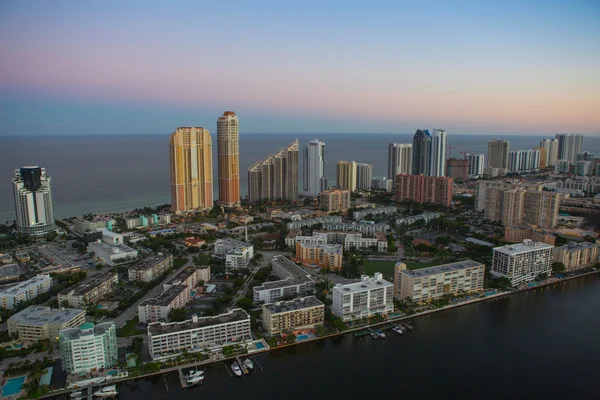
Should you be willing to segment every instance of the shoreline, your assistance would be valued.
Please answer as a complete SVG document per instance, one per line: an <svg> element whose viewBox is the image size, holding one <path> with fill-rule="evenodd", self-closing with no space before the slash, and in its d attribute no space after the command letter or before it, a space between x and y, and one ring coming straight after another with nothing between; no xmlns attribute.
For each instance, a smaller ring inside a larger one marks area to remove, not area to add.
<svg viewBox="0 0 600 400"><path fill-rule="evenodd" d="M392 318L379 322L345 330L326 335L304 340L267 349L256 351L246 356L256 355L316 341L343 335L355 333L373 327L378 327L429 315L440 312L446 311L481 302L506 297L514 294L557 285L572 280L593 275L600 273L600 269L575 276L570 277L532 287L528 287L508 292L499 293L485 297L467 301L462 303L446 306L438 309L430 310L419 313ZM122 383L128 381L147 378L154 376L176 372L182 369L225 362L229 360L235 360L237 356L233 356L188 363L167 368L157 372L130 377L113 379L106 383L115 384ZM51 398L72 392L75 389L60 389L39 398ZM89 387L102 386L100 385L91 385Z"/></svg>

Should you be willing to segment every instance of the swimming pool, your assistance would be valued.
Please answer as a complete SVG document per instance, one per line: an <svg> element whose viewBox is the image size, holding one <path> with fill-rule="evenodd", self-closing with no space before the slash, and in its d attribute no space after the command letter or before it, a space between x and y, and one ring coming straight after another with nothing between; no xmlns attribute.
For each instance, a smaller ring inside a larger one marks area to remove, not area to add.
<svg viewBox="0 0 600 400"><path fill-rule="evenodd" d="M296 337L296 340L304 340L310 338L307 335L303 334L304 335L300 335Z"/></svg>
<svg viewBox="0 0 600 400"><path fill-rule="evenodd" d="M258 342L256 343L255 344L255 348L258 349L262 349L266 347L263 344L263 343Z"/></svg>
<svg viewBox="0 0 600 400"><path fill-rule="evenodd" d="M26 376L20 376L22 377L13 378L9 379L4 387L2 392L2 396L9 396L17 394L21 391L21 388L24 382L25 382Z"/></svg>

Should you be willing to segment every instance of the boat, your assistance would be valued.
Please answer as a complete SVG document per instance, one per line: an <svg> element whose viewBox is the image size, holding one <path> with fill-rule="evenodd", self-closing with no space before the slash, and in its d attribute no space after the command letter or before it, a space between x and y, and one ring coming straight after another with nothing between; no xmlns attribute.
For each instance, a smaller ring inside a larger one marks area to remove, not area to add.
<svg viewBox="0 0 600 400"><path fill-rule="evenodd" d="M187 376L186 374L186 379L188 379L201 376L204 374L204 371L200 370L192 370Z"/></svg>
<svg viewBox="0 0 600 400"><path fill-rule="evenodd" d="M237 362L234 362L231 366L231 368L236 376L242 376L242 371Z"/></svg>
<svg viewBox="0 0 600 400"><path fill-rule="evenodd" d="M253 370L254 366L254 365L251 359L247 358L246 358L243 363L249 370Z"/></svg>
<svg viewBox="0 0 600 400"><path fill-rule="evenodd" d="M190 385L194 385L195 384L203 381L205 377L202 375L195 375L197 376L189 377L186 380L186 384Z"/></svg>
<svg viewBox="0 0 600 400"><path fill-rule="evenodd" d="M376 332L371 332L370 334L373 339L378 339L379 337Z"/></svg>
<svg viewBox="0 0 600 400"><path fill-rule="evenodd" d="M395 326L397 327L393 327L392 330L397 333L401 335L403 334L403 332L400 326Z"/></svg>
<svg viewBox="0 0 600 400"><path fill-rule="evenodd" d="M109 385L111 386L106 386L97 391L93 393L94 396L101 397L112 397L116 396L118 392L117 393L116 386L114 385Z"/></svg>
<svg viewBox="0 0 600 400"><path fill-rule="evenodd" d="M82 391L80 390L76 391L75 391L70 394L70 398L73 399L81 397L82 393Z"/></svg>
<svg viewBox="0 0 600 400"><path fill-rule="evenodd" d="M379 331L376 331L376 334L378 338L385 339L386 336L385 335L381 330L377 330Z"/></svg>

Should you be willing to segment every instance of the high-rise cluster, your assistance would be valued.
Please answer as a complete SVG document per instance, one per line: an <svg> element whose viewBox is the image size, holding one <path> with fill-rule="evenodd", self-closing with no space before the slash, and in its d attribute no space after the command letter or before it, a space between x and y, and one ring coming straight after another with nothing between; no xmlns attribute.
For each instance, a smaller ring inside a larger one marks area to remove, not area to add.
<svg viewBox="0 0 600 400"><path fill-rule="evenodd" d="M51 178L46 174L45 169L38 166L26 166L15 171L15 177L12 181L15 206L17 231L23 235L34 236L39 236L47 234L55 230L55 224L53 212L53 206L51 190Z"/></svg>
<svg viewBox="0 0 600 400"><path fill-rule="evenodd" d="M583 135L575 134L557 134L556 138L558 141L558 159L562 160L566 160L573 164L576 160L576 155L582 152L583 146Z"/></svg>

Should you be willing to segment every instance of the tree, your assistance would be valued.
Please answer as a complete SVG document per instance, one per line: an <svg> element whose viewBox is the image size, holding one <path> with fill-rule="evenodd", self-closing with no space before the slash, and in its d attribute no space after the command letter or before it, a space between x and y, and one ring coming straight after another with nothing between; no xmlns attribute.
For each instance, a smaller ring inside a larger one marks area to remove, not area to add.
<svg viewBox="0 0 600 400"><path fill-rule="evenodd" d="M178 322L185 321L187 318L187 310L184 308L175 308L170 311L170 312L168 317L170 322Z"/></svg>
<svg viewBox="0 0 600 400"><path fill-rule="evenodd" d="M552 265L552 272L555 273L561 273L565 271L565 267L564 263L558 262L554 262Z"/></svg>
<svg viewBox="0 0 600 400"><path fill-rule="evenodd" d="M247 311L248 311L252 308L253 302L252 300L246 297L244 297L239 300L238 300L236 304L241 308Z"/></svg>

